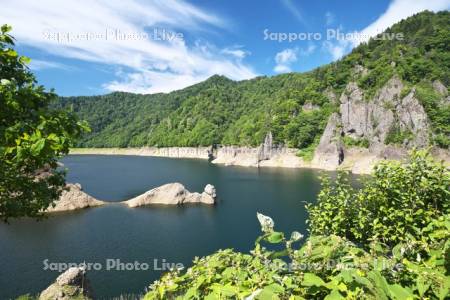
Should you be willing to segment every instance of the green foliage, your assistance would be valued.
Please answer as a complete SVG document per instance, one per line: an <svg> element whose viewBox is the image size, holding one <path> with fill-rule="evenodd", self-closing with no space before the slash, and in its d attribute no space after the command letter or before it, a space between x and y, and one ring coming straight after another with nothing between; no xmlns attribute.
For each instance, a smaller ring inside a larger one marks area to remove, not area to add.
<svg viewBox="0 0 450 300"><path fill-rule="evenodd" d="M318 196L317 204L308 206L310 227L311 233L321 235L334 234L345 237L350 240L367 247L373 241L378 241L390 246L410 239L415 236L435 219L450 213L449 207L450 189L450 171L443 165L435 162L430 158L428 153L421 151L412 151L409 164L403 165L398 162L384 162L377 166L371 178L364 185L361 189L352 188L344 174L339 173L334 185L325 177L323 181L323 187Z"/></svg>
<svg viewBox="0 0 450 300"><path fill-rule="evenodd" d="M405 97L411 92L412 88L409 86L405 86L402 90L400 94L400 98L403 99Z"/></svg>
<svg viewBox="0 0 450 300"><path fill-rule="evenodd" d="M408 245L399 244L394 250L394 256L387 255L374 246L367 252L344 238L335 235L325 236L312 236L299 248L294 245L302 236L295 231L288 240L283 233L267 228L255 243L255 249L248 255L228 249L219 251L212 255L202 258L195 258L193 266L183 273L179 270L174 270L152 284L144 299L244 299L252 296L257 299L415 299L420 296L429 299L443 299L448 295L449 285L443 262L450 246L448 241L450 220L448 216L434 221L429 225L427 234L435 238L434 242L426 245L431 255L419 259L409 260L406 254L409 250ZM279 248L274 251L268 248Z"/></svg>
<svg viewBox="0 0 450 300"><path fill-rule="evenodd" d="M417 85L416 90L416 94L418 98L421 102L431 122L435 136L434 135L434 140L437 145L443 148L449 148L450 144L450 106L448 103L444 105L444 101L440 95L434 90L429 82L424 81Z"/></svg>
<svg viewBox="0 0 450 300"><path fill-rule="evenodd" d="M38 298L37 296L33 296L29 294L24 294L26 295L22 295L16 298L16 300L37 300Z"/></svg>
<svg viewBox="0 0 450 300"><path fill-rule="evenodd" d="M394 144L401 145L406 141L410 140L413 138L413 134L411 131L407 130L401 130L398 125L393 125L389 130L384 142L386 143L384 144Z"/></svg>
<svg viewBox="0 0 450 300"><path fill-rule="evenodd" d="M124 93L114 93L103 96L62 98L57 107L69 108L90 123L93 131L82 138L78 146L89 147L170 146L202 146L214 144L256 146L260 144L270 130L273 134L276 142L302 148L310 145L323 132L331 107L323 93L317 90L318 86L312 78L303 74L286 74L272 78L261 77L246 81L234 82L222 76L214 76L199 84L167 94L139 95ZM307 101L319 107L316 111L302 111L302 105Z"/></svg>
<svg viewBox="0 0 450 300"><path fill-rule="evenodd" d="M25 57L21 56L13 49L14 43L13 38L9 35L10 27L3 25L0 32L0 177L0 219L6 221L10 218L26 216L37 217L41 215L41 210L48 207L52 202L58 198L62 188L65 184L63 172L57 170L57 159L62 155L67 154L74 138L78 137L87 127L72 114L49 108L51 102L57 98L53 92L46 92L42 86L37 85L35 78L25 65L30 61Z"/></svg>
<svg viewBox="0 0 450 300"><path fill-rule="evenodd" d="M342 139L344 144L347 146L351 147L355 147L368 148L370 144L369 145L369 140L365 138L353 138L348 136L344 136Z"/></svg>
<svg viewBox="0 0 450 300"><path fill-rule="evenodd" d="M312 160L314 157L315 150L318 144L319 144L320 138L321 137L317 136L314 141L313 143L306 147L301 149L297 152L297 156L301 157L304 161L308 162L312 161Z"/></svg>
<svg viewBox="0 0 450 300"><path fill-rule="evenodd" d="M449 171L429 160L425 153L413 153L410 162L405 166L389 163L381 165L360 192L352 189L342 175L338 176L336 186L331 186L329 179L324 178L324 186L317 204L308 206L312 220L310 227L312 235L302 245L298 243L304 236L294 231L288 239L282 232L275 231L273 219L257 213L263 234L256 240L254 250L247 254L237 252L230 249L219 251L209 256L195 259L192 267L186 271L174 270L152 284L144 299L356 299L445 299L449 296L450 282L448 274L450 267ZM357 230L361 231L365 239L357 234Z"/></svg>

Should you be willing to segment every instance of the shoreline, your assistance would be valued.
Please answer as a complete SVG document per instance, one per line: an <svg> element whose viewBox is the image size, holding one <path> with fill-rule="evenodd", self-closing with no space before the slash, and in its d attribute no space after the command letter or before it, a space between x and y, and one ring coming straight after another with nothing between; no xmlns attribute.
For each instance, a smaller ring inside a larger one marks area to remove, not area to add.
<svg viewBox="0 0 450 300"><path fill-rule="evenodd" d="M306 161L297 155L298 149L290 148L286 148L282 149L267 159L258 159L258 148L230 146L219 148L214 154L214 159L211 158L211 147L169 147L159 148L153 147L131 148L74 148L70 149L69 155L119 155L142 156L156 157L179 158L189 158L206 160L211 159L210 163L228 166L257 167L318 169L329 171L344 170L356 174L366 175L371 173L373 167L383 159L369 152L368 149L358 148L352 148L346 151L346 158L342 164L338 166L325 164L322 162Z"/></svg>

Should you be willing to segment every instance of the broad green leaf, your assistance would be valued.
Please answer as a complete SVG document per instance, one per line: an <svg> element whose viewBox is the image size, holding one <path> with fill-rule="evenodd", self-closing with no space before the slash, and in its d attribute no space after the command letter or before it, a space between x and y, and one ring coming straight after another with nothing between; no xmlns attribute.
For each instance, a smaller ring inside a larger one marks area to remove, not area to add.
<svg viewBox="0 0 450 300"><path fill-rule="evenodd" d="M266 239L269 243L276 244L282 242L284 238L284 234L281 232L274 232L270 234Z"/></svg>
<svg viewBox="0 0 450 300"><path fill-rule="evenodd" d="M38 156L41 152L45 146L46 139L42 138L37 141L37 142L32 145L30 149L33 156Z"/></svg>
<svg viewBox="0 0 450 300"><path fill-rule="evenodd" d="M389 289L391 297L396 300L407 300L414 299L414 296L410 291L403 287L397 284L395 284L389 286Z"/></svg>
<svg viewBox="0 0 450 300"><path fill-rule="evenodd" d="M322 286L326 286L325 282L319 277L316 275L312 273L305 273L303 279L304 280L300 283L304 286L316 286L320 287Z"/></svg>
<svg viewBox="0 0 450 300"><path fill-rule="evenodd" d="M330 294L329 294L323 299L326 300L337 300L346 299L336 290L332 290Z"/></svg>

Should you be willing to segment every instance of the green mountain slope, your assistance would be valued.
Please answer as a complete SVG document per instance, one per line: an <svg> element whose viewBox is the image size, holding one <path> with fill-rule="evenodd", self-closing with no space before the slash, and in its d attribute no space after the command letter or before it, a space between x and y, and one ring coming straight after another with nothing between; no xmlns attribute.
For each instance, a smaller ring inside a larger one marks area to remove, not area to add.
<svg viewBox="0 0 450 300"><path fill-rule="evenodd" d="M414 87L431 123L433 143L446 148L450 145L450 106L441 104L442 98L431 85L438 80L447 88L450 84L450 26L450 12L423 12L400 22L388 29L388 33L404 33L404 40L372 40L359 46L343 59L306 73L293 73L236 82L216 75L203 82L184 89L166 94L144 95L118 92L100 96L62 98L58 105L70 108L91 124L92 132L84 136L79 145L84 147L173 146L202 146L215 144L255 146L262 142L267 132L272 131L275 142L297 148L305 148L317 143L326 125L329 115L338 109L339 104L332 99L340 96L349 82L355 82L364 92L365 99L369 102L385 83L395 75L401 79L405 86L405 95ZM397 142L407 135L399 131L396 136L392 136L386 142Z"/></svg>

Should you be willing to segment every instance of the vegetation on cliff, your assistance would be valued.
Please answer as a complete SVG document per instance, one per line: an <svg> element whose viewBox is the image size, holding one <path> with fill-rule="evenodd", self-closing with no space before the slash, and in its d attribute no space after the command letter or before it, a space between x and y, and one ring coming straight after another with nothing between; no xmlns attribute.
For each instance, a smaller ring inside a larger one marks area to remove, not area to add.
<svg viewBox="0 0 450 300"><path fill-rule="evenodd" d="M268 217L258 214L263 234L256 240L254 250L249 254L237 252L230 249L221 250L209 256L195 259L192 267L185 271L177 270L166 274L151 285L145 299L247 299L317 299L445 299L449 296L450 282L450 212L449 208L450 190L450 171L434 161L424 152L413 152L408 164L386 163L380 165L359 191L353 190L344 180L342 174L332 186L329 179L325 179L317 204L307 206L310 215L309 238L298 247L299 242L304 236L294 231L288 239L282 232L274 231L274 222Z"/></svg>
<svg viewBox="0 0 450 300"><path fill-rule="evenodd" d="M432 82L439 80L445 87L449 87L450 49L450 30L448 26L450 15L447 11L436 13L425 11L398 23L388 29L387 33L403 33L404 40L373 39L356 47L351 53L340 60L306 73L293 73L270 77L263 77L237 82L216 75L203 82L187 88L166 94L141 95L118 92L102 96L61 98L59 106L72 108L81 118L88 120L92 127L92 132L84 136L78 146L87 147L170 146L203 146L217 144L252 146L260 144L268 131L272 131L275 142L298 148L309 148L318 142L331 112L338 109L336 101L350 81L356 82L369 101L384 84L396 74L410 90L415 86L430 120L434 134L433 143L446 148L450 145L450 105L440 105L440 99L432 87ZM387 142L398 143L402 137L393 136Z"/></svg>

